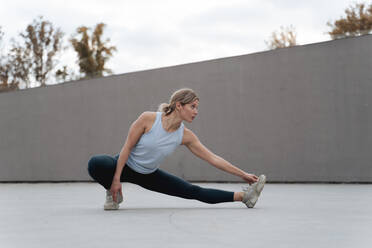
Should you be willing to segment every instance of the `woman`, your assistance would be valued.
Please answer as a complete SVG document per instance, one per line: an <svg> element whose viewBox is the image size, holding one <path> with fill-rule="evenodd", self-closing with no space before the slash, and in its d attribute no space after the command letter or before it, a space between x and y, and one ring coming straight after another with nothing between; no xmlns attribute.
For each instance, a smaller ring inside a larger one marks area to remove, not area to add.
<svg viewBox="0 0 372 248"><path fill-rule="evenodd" d="M185 88L173 93L169 104L164 103L159 106L159 112L144 112L131 125L126 141L119 154L113 157L106 155L93 156L88 162L88 169L90 176L106 189L106 201L104 205L104 210L117 210L123 199L121 182L128 182L136 184L153 191L188 199L194 199L211 204L224 202L241 201L249 208L254 207L267 179L263 174L259 177L245 172L210 151L203 145L192 131L184 126L183 121L192 122L198 113L199 99L193 90ZM240 177L251 185L240 192L233 192L199 187L159 169L158 168L162 160L180 145L185 145L195 155L222 170Z"/></svg>

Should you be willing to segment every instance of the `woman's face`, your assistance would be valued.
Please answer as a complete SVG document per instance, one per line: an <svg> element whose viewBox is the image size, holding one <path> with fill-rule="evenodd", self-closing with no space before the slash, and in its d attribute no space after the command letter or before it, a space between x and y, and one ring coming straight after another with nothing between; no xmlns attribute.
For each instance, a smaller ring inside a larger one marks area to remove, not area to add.
<svg viewBox="0 0 372 248"><path fill-rule="evenodd" d="M183 106L182 107L180 113L183 119L184 120L190 123L192 122L198 113L198 110L199 100L195 100L194 102L187 104L186 104Z"/></svg>

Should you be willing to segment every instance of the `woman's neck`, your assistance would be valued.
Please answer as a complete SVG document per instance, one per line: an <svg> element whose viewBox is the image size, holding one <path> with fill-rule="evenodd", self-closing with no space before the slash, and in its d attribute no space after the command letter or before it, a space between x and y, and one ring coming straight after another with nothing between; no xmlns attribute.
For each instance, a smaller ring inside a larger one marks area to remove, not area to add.
<svg viewBox="0 0 372 248"><path fill-rule="evenodd" d="M166 116L164 115L166 114L162 113L163 118L162 119L163 126L166 131L169 132L176 131L180 126L182 122L182 120L179 116L174 110L170 115Z"/></svg>

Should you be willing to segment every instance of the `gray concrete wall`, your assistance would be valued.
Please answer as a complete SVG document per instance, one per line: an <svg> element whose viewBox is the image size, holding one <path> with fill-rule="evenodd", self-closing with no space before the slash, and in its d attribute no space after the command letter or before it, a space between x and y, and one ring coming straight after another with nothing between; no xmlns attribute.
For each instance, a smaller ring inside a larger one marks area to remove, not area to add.
<svg viewBox="0 0 372 248"><path fill-rule="evenodd" d="M184 123L193 130L210 150L243 169L256 174L265 173L271 182L372 182L372 35L345 39L258 53L125 74L103 78L69 83L0 94L0 181L37 181L90 180L86 170L88 159L95 154L117 154L124 143L130 124L145 110L156 111L158 104L167 101L173 91L182 87L190 87L198 92L200 99L199 114L192 124ZM180 147L174 154L166 159L161 168L189 180L204 181L234 181L239 179L218 170L192 155L185 147Z"/></svg>

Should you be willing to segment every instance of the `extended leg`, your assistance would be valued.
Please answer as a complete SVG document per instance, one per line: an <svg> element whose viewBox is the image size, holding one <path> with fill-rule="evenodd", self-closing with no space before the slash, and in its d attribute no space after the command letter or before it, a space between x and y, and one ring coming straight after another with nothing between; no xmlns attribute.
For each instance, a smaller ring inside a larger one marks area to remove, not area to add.
<svg viewBox="0 0 372 248"><path fill-rule="evenodd" d="M159 169L153 173L145 175L139 174L135 177L131 177L131 180L128 180L129 182L137 184L147 189L161 193L184 198L189 199L195 199L203 202L212 204L224 202L230 202L234 201L234 192L225 191L216 189L205 188L195 185L191 184L184 180Z"/></svg>

